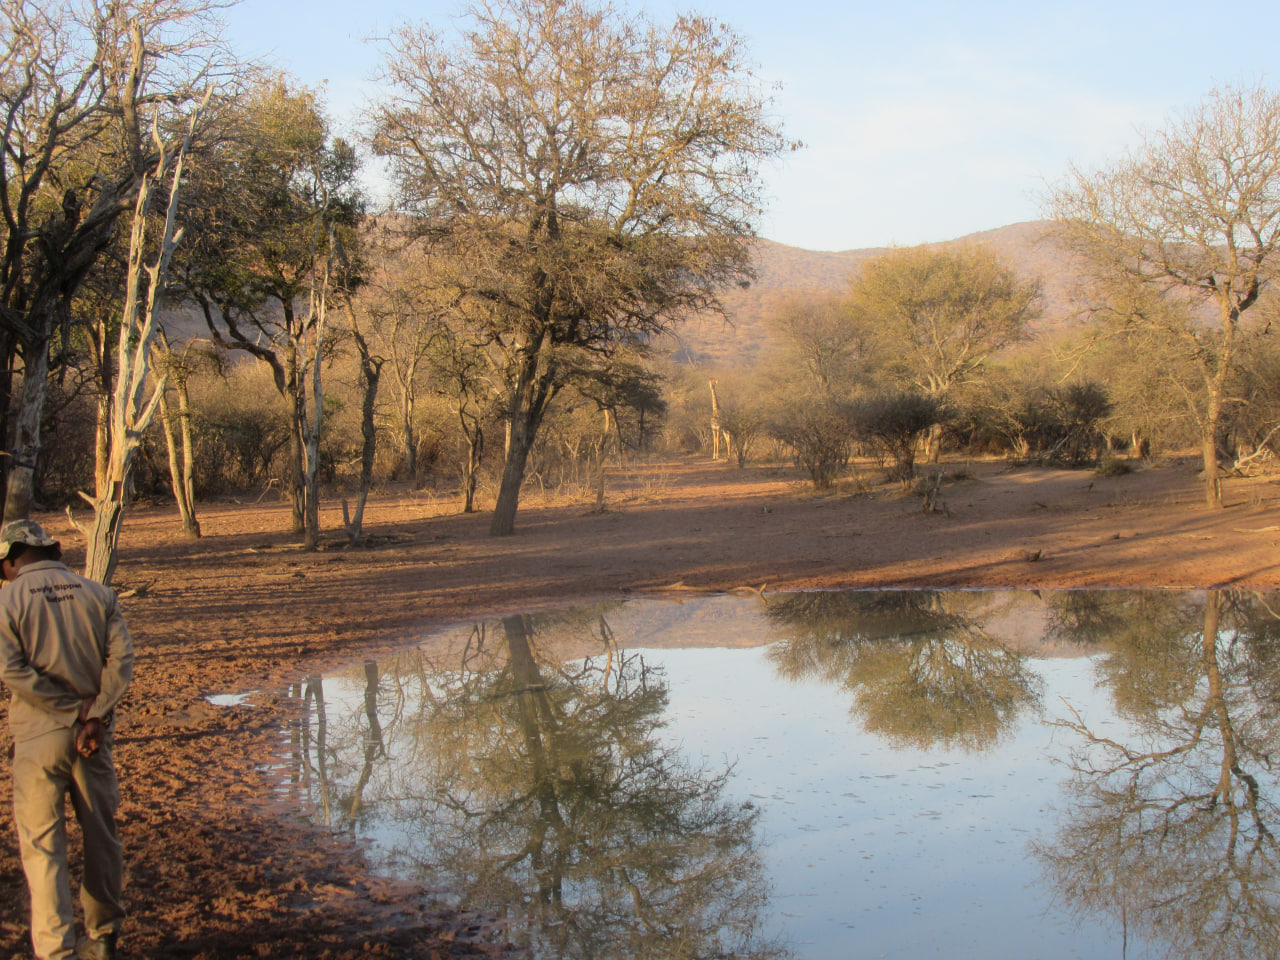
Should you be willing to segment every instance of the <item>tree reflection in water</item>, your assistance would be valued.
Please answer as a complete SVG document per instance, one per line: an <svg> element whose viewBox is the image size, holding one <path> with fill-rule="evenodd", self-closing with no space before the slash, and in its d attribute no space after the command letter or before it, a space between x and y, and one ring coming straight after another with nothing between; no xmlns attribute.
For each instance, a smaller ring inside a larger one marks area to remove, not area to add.
<svg viewBox="0 0 1280 960"><path fill-rule="evenodd" d="M1273 832L1277 821L1273 759L1280 744L1280 623L1266 598L1234 592L1210 592L1200 605L1183 594L1096 594L1087 622L1105 618L1107 654L1098 667L1100 680L1110 687L1119 711L1132 722L1132 734L1113 739L1074 712L1059 724L1079 737L1069 759L1068 805L1053 843L1035 846L1064 901L1073 909L1113 914L1126 930L1166 942L1172 956L1194 958L1276 957L1280 952L1280 855ZM1079 620L1069 611L1057 623L1066 632Z"/></svg>
<svg viewBox="0 0 1280 960"><path fill-rule="evenodd" d="M908 591L811 592L770 597L767 612L781 637L767 653L780 674L790 679L816 678L845 688L853 698L851 712L867 729L896 745L923 748L942 746L977 751L991 746L1012 727L1023 709L1039 705L1039 679L1026 667L1025 658L986 633L975 614L966 610L978 595L913 589Z"/></svg>
<svg viewBox="0 0 1280 960"><path fill-rule="evenodd" d="M786 953L759 933L768 891L756 846L757 809L722 798L729 772L694 768L659 737L667 702L666 681L638 655L617 649L604 610L541 617L508 617L495 632L477 625L461 657L446 669L414 650L378 667L366 666L364 701L339 722L331 702L317 754L329 752L329 760L296 757L303 775L325 779L317 793L325 809L376 830L379 817L400 827L389 856L433 889L456 892L458 905L513 920L511 935L541 956L585 958L782 958ZM591 643L594 656L567 661L543 650L568 636ZM324 700L312 686L318 709Z"/></svg>

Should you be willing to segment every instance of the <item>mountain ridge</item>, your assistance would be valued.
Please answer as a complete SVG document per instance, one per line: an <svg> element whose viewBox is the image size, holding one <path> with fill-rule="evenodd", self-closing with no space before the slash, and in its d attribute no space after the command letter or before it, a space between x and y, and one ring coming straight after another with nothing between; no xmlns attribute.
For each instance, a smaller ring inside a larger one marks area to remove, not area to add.
<svg viewBox="0 0 1280 960"><path fill-rule="evenodd" d="M848 290L851 279L863 264L896 248L887 246L836 251L813 251L761 238L753 243L753 264L757 278L745 289L732 288L721 295L726 316L706 315L692 318L679 330L673 356L682 363L720 368L751 367L767 352L771 337L768 316L780 301L793 296L842 294ZM989 248L1026 280L1038 280L1042 286L1042 315L1032 325L1032 336L1054 335L1077 325L1072 306L1072 295L1084 275L1077 259L1054 238L1052 221L1024 221L977 232L925 246L943 248L980 244Z"/></svg>

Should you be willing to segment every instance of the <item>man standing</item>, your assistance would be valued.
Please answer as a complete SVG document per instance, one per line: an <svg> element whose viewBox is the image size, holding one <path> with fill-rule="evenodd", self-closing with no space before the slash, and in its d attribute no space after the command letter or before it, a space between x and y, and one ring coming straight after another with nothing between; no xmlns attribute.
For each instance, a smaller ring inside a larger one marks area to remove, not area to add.
<svg viewBox="0 0 1280 960"><path fill-rule="evenodd" d="M112 754L113 711L131 680L133 644L112 590L72 572L61 562L60 545L32 520L17 520L0 528L0 574L7 583L0 592L0 678L11 693L9 720L14 746L13 773L14 815L31 899L32 937L36 960L112 960L124 911L121 899L123 859L115 821L119 795ZM84 836L85 859L81 896L87 936L75 943L67 859L65 799L69 795Z"/></svg>

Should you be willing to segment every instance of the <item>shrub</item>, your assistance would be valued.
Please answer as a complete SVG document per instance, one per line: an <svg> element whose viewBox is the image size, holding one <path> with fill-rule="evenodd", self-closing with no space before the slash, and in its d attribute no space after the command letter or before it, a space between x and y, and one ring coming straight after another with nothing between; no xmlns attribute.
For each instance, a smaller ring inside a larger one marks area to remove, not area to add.
<svg viewBox="0 0 1280 960"><path fill-rule="evenodd" d="M873 396L856 403L852 409L853 426L859 440L867 445L885 468L888 479L899 481L908 490L914 477L915 450L921 435L943 420L943 410L939 400L919 393L904 392Z"/></svg>
<svg viewBox="0 0 1280 960"><path fill-rule="evenodd" d="M829 489L847 465L851 454L851 420L848 406L828 398L806 397L800 399L789 409L778 414L770 426L770 434L790 447L796 464L807 472L815 489Z"/></svg>
<svg viewBox="0 0 1280 960"><path fill-rule="evenodd" d="M1055 392L1054 397L1059 410L1059 418L1062 425L1062 436L1057 447L1060 451L1060 456L1069 466L1078 467L1090 463L1098 463L1104 440L1100 424L1111 412L1112 406L1106 390L1100 385L1091 381L1070 385L1063 390Z"/></svg>
<svg viewBox="0 0 1280 960"><path fill-rule="evenodd" d="M1130 461L1115 458L1106 458L1101 461L1095 469L1095 473L1101 477L1114 477L1126 475L1134 472L1134 467Z"/></svg>

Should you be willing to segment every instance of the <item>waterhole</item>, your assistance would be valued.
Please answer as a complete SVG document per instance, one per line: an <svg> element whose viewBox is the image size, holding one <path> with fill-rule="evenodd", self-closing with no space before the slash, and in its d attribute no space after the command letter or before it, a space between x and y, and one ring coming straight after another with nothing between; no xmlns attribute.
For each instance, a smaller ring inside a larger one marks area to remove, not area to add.
<svg viewBox="0 0 1280 960"><path fill-rule="evenodd" d="M300 682L292 692L305 701L285 743L288 789L315 821L368 839L376 868L413 879L440 902L504 919L507 937L541 958L970 958L1273 957L1280 942L1275 756L1280 755L1280 609L1275 595L1234 592L883 591L629 600L466 624L423 637L394 656Z"/></svg>

